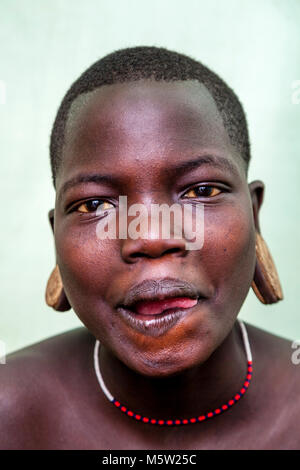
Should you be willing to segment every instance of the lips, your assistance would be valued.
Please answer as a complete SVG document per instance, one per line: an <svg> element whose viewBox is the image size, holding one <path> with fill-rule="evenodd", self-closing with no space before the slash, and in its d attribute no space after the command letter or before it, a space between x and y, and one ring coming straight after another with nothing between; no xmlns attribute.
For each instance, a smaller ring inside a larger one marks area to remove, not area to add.
<svg viewBox="0 0 300 470"><path fill-rule="evenodd" d="M192 284L186 282L179 279L168 278L162 279L148 279L130 288L125 295L115 306L116 311L122 320L128 326L142 334L147 336L158 337L166 334L179 323L190 317L198 307L201 309L203 304L208 297L207 291L201 291Z"/></svg>
<svg viewBox="0 0 300 470"><path fill-rule="evenodd" d="M140 315L157 315L162 313L167 310L178 308L184 309L194 307L197 303L197 299L193 299L186 297L175 297L175 298L160 300L140 301L135 304L134 308L134 312Z"/></svg>
<svg viewBox="0 0 300 470"><path fill-rule="evenodd" d="M170 309L186 309L195 306L199 300L207 297L191 284L178 279L165 278L160 280L152 279L148 279L134 286L126 293L124 297L116 306L116 308L122 308L138 315L158 315Z"/></svg>

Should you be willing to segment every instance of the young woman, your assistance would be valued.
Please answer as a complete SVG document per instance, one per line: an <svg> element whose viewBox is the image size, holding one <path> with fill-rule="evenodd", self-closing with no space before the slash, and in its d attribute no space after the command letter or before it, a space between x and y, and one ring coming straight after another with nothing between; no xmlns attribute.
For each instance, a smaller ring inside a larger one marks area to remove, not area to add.
<svg viewBox="0 0 300 470"><path fill-rule="evenodd" d="M219 77L195 60L177 53L154 47L136 47L115 52L96 62L73 84L62 101L52 130L50 150L53 179L56 190L55 209L49 212L55 243L57 264L48 282L46 296L48 304L60 311L72 308L85 326L54 337L11 354L1 371L1 449L297 449L300 445L298 428L300 385L299 369L291 362L291 342L238 320L238 315L251 285L259 300L267 304L279 301L283 297L275 265L260 233L259 216L265 185L260 181L247 182L247 173L250 156L247 126L243 110L236 95ZM152 224L144 224L151 216L151 204L190 208L190 221L195 222L196 208L202 208L202 243L200 249L191 249L184 231L180 237L155 235ZM132 223L135 203L147 213L136 230L141 236L120 232L121 196L126 197L127 208L125 229ZM99 230L110 220L117 221L117 236L100 237Z"/></svg>

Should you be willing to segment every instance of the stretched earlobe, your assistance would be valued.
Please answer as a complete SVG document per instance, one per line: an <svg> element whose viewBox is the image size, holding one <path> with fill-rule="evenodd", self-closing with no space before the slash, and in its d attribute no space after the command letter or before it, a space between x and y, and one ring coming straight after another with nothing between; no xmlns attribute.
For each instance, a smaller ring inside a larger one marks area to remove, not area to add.
<svg viewBox="0 0 300 470"><path fill-rule="evenodd" d="M283 294L279 278L275 264L266 243L260 233L256 231L256 264L254 276L251 286L255 294L260 301L265 304L270 304L275 303L283 299Z"/></svg>
<svg viewBox="0 0 300 470"><path fill-rule="evenodd" d="M64 291L63 285L58 265L56 265L51 274L48 281L46 289L45 298L47 305L51 307L57 311L66 311L71 309L71 307Z"/></svg>
<svg viewBox="0 0 300 470"><path fill-rule="evenodd" d="M52 232L54 232L54 209L50 209L52 210L49 210L48 215L48 219L51 226Z"/></svg>

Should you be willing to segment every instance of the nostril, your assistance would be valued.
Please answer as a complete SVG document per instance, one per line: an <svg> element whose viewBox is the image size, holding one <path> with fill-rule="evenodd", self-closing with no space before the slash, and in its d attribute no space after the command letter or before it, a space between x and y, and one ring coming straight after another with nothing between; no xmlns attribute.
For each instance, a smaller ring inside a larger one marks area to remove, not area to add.
<svg viewBox="0 0 300 470"><path fill-rule="evenodd" d="M156 258L157 256L149 254L149 253L140 252L136 252L131 254L131 258L137 258L141 257L152 258ZM169 249L168 249L159 255L160 256L167 254L177 253L182 251L178 248L171 248Z"/></svg>
<svg viewBox="0 0 300 470"><path fill-rule="evenodd" d="M168 249L163 253L165 254L172 253L181 252L181 249L176 247Z"/></svg>
<svg viewBox="0 0 300 470"><path fill-rule="evenodd" d="M130 239L126 239L123 244L122 249L122 257L129 262L136 262L140 257L151 259L157 258L161 257L165 255L182 256L186 256L187 253L185 244L183 240L173 239L139 239L134 240Z"/></svg>
<svg viewBox="0 0 300 470"><path fill-rule="evenodd" d="M150 256L145 253L140 252L136 252L134 253L133 253L129 256L132 258L147 257L152 257Z"/></svg>

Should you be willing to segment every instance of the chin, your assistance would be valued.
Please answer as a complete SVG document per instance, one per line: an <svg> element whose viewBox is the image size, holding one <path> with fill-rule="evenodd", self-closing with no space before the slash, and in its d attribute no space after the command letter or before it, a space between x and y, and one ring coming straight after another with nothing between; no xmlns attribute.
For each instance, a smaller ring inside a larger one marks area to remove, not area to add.
<svg viewBox="0 0 300 470"><path fill-rule="evenodd" d="M178 346L174 348L170 347L167 349L150 353L145 351L133 354L127 354L123 353L119 357L120 360L137 373L150 378L165 378L174 377L199 366L206 362L211 355L214 349L213 347L206 344L201 344L198 340L196 344L186 344L184 347L178 348ZM126 357L126 362L124 361L124 357Z"/></svg>

